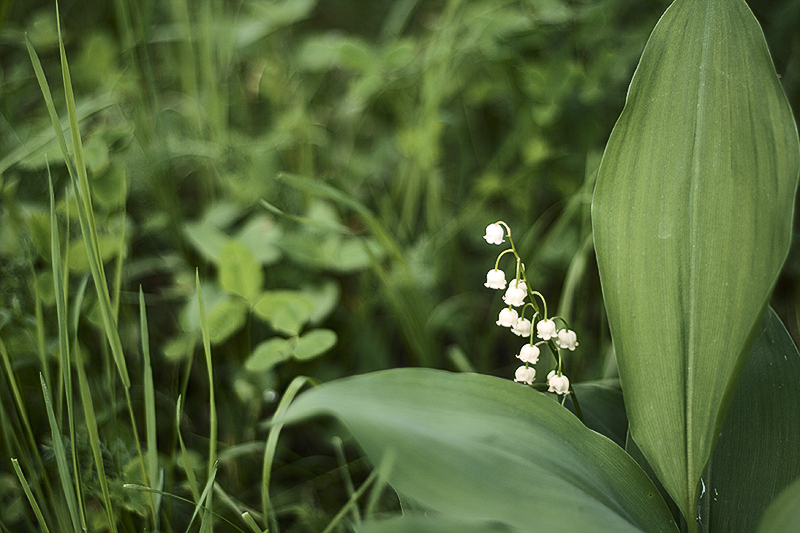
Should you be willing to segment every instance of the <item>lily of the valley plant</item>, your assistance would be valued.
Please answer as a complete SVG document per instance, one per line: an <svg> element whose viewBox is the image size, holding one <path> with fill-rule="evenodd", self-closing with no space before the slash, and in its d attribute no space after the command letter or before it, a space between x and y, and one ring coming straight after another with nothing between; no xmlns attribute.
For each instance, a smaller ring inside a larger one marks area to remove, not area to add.
<svg viewBox="0 0 800 533"><path fill-rule="evenodd" d="M561 349L575 350L578 344L576 333L568 328L563 318L558 317L548 318L546 301L540 293L529 288L524 267L512 240L510 228L504 222L500 221L486 227L484 238L489 244L501 244L505 242L504 235L508 237L511 247L500 253L497 258L494 268L488 272L485 287L506 291L502 299L507 306L501 310L496 325L510 328L514 334L530 339L521 348L517 356L524 364L516 369L514 381L532 385L535 380L536 371L533 365L537 364L541 351L539 345L547 344L556 357L557 368L550 371L547 377L548 391L564 396L570 392L570 383L562 368ZM498 269L501 258L508 253L514 254L516 268L514 280L506 287L505 271ZM525 317L529 307L533 316L529 319ZM557 330L556 321L562 322L564 327ZM539 342L534 341L534 324ZM542 304L541 311L536 300L537 296ZM524 301L530 295L530 303Z"/></svg>
<svg viewBox="0 0 800 533"><path fill-rule="evenodd" d="M800 160L797 129L760 28L744 0L675 0L653 30L632 80L624 108L609 139L598 171L592 206L594 246L619 375L619 389L602 384L571 384L563 371L560 352L577 347L576 336L562 320L548 315L545 300L529 286L523 265L504 222L488 225L484 239L491 244L511 243L487 274L485 286L505 292L497 323L525 338L515 381L536 385L534 367L546 345L555 357L545 391L498 378L425 369L398 369L348 378L316 387L299 395L278 421L295 422L327 414L342 420L381 476L399 496L404 514L359 525L359 532L427 531L592 531L783 532L800 530L800 416L800 354L768 303L789 249ZM578 396L586 425L556 401ZM513 277L499 267L506 256L514 258ZM622 431L612 428L621 419Z"/></svg>

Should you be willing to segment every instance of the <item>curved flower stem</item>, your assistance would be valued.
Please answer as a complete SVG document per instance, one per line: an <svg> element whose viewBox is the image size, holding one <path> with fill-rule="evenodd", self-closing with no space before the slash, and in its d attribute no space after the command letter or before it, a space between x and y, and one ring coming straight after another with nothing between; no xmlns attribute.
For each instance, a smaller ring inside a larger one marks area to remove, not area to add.
<svg viewBox="0 0 800 533"><path fill-rule="evenodd" d="M516 257L516 254L513 248L509 248L500 253L497 258L495 265L495 270L498 270L500 259L502 256L509 252L514 252Z"/></svg>
<svg viewBox="0 0 800 533"><path fill-rule="evenodd" d="M548 316L547 315L547 304L545 299L542 294L537 291L530 291L531 295L532 295L531 299L533 302L533 296L538 296L539 298L542 302L544 311L543 316L543 320L547 320ZM538 307L537 307L534 302L534 306L538 313Z"/></svg>
<svg viewBox="0 0 800 533"><path fill-rule="evenodd" d="M506 232L506 236L511 240L511 232L510 228L504 221L500 220L498 220L495 224L501 225L505 228Z"/></svg>

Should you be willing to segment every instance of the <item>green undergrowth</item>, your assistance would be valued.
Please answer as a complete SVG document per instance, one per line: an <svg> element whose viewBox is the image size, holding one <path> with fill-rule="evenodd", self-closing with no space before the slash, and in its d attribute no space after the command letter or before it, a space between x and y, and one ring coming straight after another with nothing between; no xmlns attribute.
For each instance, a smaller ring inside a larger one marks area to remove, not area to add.
<svg viewBox="0 0 800 533"><path fill-rule="evenodd" d="M384 471L369 466L336 426L287 429L279 443L265 422L305 385L300 374L315 382L399 366L424 366L513 377L515 346L494 323L496 306L481 284L493 259L481 237L485 225L501 218L511 224L530 279L581 334L581 349L570 356L571 378L614 377L615 368L591 243L590 201L602 149L620 111L631 74L665 2L526 0L333 2L324 0L115 2L0 2L0 523L0 531L341 531L401 505L385 488ZM789 99L800 110L800 58L790 22L797 6L787 1L752 8L762 21ZM775 306L795 333L799 263L795 251L776 290Z"/></svg>

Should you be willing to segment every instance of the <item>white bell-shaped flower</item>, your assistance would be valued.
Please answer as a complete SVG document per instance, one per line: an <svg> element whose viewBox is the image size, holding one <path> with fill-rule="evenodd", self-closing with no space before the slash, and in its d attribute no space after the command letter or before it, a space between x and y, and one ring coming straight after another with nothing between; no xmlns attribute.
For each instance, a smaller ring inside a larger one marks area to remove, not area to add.
<svg viewBox="0 0 800 533"><path fill-rule="evenodd" d="M546 320L540 320L537 324L537 336L541 339L546 341L557 336L556 331L556 327L555 323L551 318Z"/></svg>
<svg viewBox="0 0 800 533"><path fill-rule="evenodd" d="M569 380L566 375L560 375L554 370L549 373L547 378L548 388L548 392L553 392L559 394L569 394Z"/></svg>
<svg viewBox="0 0 800 533"><path fill-rule="evenodd" d="M522 281L515 280L510 283L503 297L504 302L508 305L511 305L517 307L522 305L527 294L527 285Z"/></svg>
<svg viewBox="0 0 800 533"><path fill-rule="evenodd" d="M538 346L527 343L521 348L520 352L517 356L520 360L531 365L536 364L540 355L540 350Z"/></svg>
<svg viewBox="0 0 800 533"><path fill-rule="evenodd" d="M558 340L557 342L560 348L565 349L569 349L570 351L574 351L578 344L575 331L570 330L566 329L562 329L557 332Z"/></svg>
<svg viewBox="0 0 800 533"><path fill-rule="evenodd" d="M521 366L515 371L515 382L522 382L528 385L532 385L535 378L535 370L533 367Z"/></svg>
<svg viewBox="0 0 800 533"><path fill-rule="evenodd" d="M486 227L484 238L489 244L502 244L504 241L504 231L503 227L499 224L491 224Z"/></svg>
<svg viewBox="0 0 800 533"><path fill-rule="evenodd" d="M500 311L498 319L496 323L501 326L506 327L514 327L518 319L518 314L516 310L509 308L505 308Z"/></svg>
<svg viewBox="0 0 800 533"><path fill-rule="evenodd" d="M532 329L532 325L531 321L525 318L520 318L512 328L512 332L519 336L526 337L530 337Z"/></svg>
<svg viewBox="0 0 800 533"><path fill-rule="evenodd" d="M485 287L493 289L505 289L506 285L506 280L504 271L497 269L492 269L487 273Z"/></svg>

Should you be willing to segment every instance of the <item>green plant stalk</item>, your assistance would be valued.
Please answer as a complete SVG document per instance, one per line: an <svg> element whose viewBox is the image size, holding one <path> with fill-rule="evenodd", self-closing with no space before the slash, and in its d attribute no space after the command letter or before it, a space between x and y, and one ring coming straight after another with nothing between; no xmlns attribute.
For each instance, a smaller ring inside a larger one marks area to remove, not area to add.
<svg viewBox="0 0 800 533"><path fill-rule="evenodd" d="M136 484L123 484L124 489L140 491L141 492L148 492L164 496L187 503L194 505L197 503L177 495L160 490L145 486ZM225 522L238 531L242 533L247 533L238 526L229 520L224 516L207 507L200 505L201 509Z"/></svg>
<svg viewBox="0 0 800 533"><path fill-rule="evenodd" d="M71 173L78 201L79 219L87 250L90 250L89 261L101 306L104 329L111 345L112 351L126 389L130 387L130 382L114 315L115 315L106 283L106 277L100 253L98 235L91 198L91 193L85 161L69 67L61 33L58 3L56 3L56 13L63 82L72 139L75 174ZM68 153L64 152L65 161L70 159Z"/></svg>
<svg viewBox="0 0 800 533"><path fill-rule="evenodd" d="M277 447L278 439L283 426L283 422L278 422L271 425L265 446L264 457L262 469L261 497L262 509L265 519L269 521L270 527L272 533L279 533L278 523L270 501L269 491L269 487L271 475L271 469ZM310 382L309 378L303 376L299 376L294 378L287 388L285 393L278 405L273 420L280 420L294 398L299 392L303 386Z"/></svg>
<svg viewBox="0 0 800 533"><path fill-rule="evenodd" d="M357 490L353 492L347 502L330 521L322 533L330 533L339 523L350 510L355 508L358 501L378 477L379 471L378 469L374 469L367 478Z"/></svg>
<svg viewBox="0 0 800 533"><path fill-rule="evenodd" d="M51 233L51 259L57 315L60 356L60 363L64 388L64 396L67 412L67 420L70 440L73 476L75 485L75 494L80 515L81 526L86 529L86 521L79 464L73 404L72 365L69 344L69 334L67 310L67 292L66 273L63 268L61 260L60 235L55 212L55 204L52 178L48 167Z"/></svg>
<svg viewBox="0 0 800 533"><path fill-rule="evenodd" d="M51 436L60 479L63 493L68 508L73 530L77 533L82 533L84 530L81 523L81 519L76 494L71 486L71 476L61 435L60 430L58 426L47 386L42 375L40 373L40 380L44 399L51 431Z"/></svg>
<svg viewBox="0 0 800 533"><path fill-rule="evenodd" d="M195 37L192 32L193 25L189 15L189 8L186 0L175 0L169 3L173 17L178 27L183 27L185 34L180 41L179 53L183 59L179 63L178 74L180 81L180 87L197 108L195 117L200 118L200 101L196 68L197 64L197 55L194 48ZM198 132L202 130L199 122L194 124Z"/></svg>
<svg viewBox="0 0 800 533"><path fill-rule="evenodd" d="M140 8L140 3L130 2L130 0L114 0L114 6L119 30L125 55L126 64L132 65L136 72L140 90L136 95L138 102L134 107L135 133L140 136L143 146L149 146L154 137L154 119L158 123L159 114L154 110L159 109L157 93L155 88L153 71L147 49L148 40L145 31L146 25L142 23L140 16L133 16L128 4L133 3L133 12ZM137 38L142 44L137 47ZM136 54L139 49L141 54Z"/></svg>
<svg viewBox="0 0 800 533"><path fill-rule="evenodd" d="M146 457L147 467L147 482L153 487L158 481L158 461L155 402L154 386L149 344L149 337L144 295L140 285L139 292L140 320L140 327L144 368L143 375L146 429L147 453ZM153 526L155 531L159 531L159 517L160 497L154 500L152 493L147 493L153 510Z"/></svg>
<svg viewBox="0 0 800 533"><path fill-rule="evenodd" d="M194 520L201 509L213 510L213 505L212 496L213 492L212 490L215 480L217 469L217 463L215 463L209 473L209 477L202 493L195 507L195 509L187 527L186 533L189 533L189 529ZM202 513L200 531L209 531L213 529L213 525L212 512Z"/></svg>
<svg viewBox="0 0 800 533"><path fill-rule="evenodd" d="M26 38L26 43L36 76L44 97L45 103L70 175L78 200L78 216L89 259L90 268L97 292L105 331L112 351L117 368L125 388L130 387L130 380L125 363L119 335L115 324L112 319L110 299L107 287L104 282L105 278L102 272L96 228L90 222L93 211L87 212L85 196L90 194L84 166L83 173L86 188L81 187L76 163L71 156L60 124L51 93L40 62L29 38ZM77 131L77 119L74 114L70 114L69 119L71 129ZM69 89L67 93L68 101L72 96L72 105L68 108L74 113L74 97L69 84L65 84ZM77 132L77 147L81 146L80 136ZM65 53L62 58L66 61Z"/></svg>
<svg viewBox="0 0 800 533"><path fill-rule="evenodd" d="M218 425L215 396L213 365L211 354L209 330L207 317L199 277L199 271L196 269L196 283L200 316L201 331L208 375L209 387L209 446L208 471L209 473L216 468L217 458L217 443ZM212 508L212 494L208 493L207 507Z"/></svg>
<svg viewBox="0 0 800 533"><path fill-rule="evenodd" d="M38 504L24 475L19 465L17 458L12 458L11 461L21 485L32 508L41 528L42 528L43 533L49 533L49 529Z"/></svg>
<svg viewBox="0 0 800 533"><path fill-rule="evenodd" d="M342 440L340 437L336 436L333 440L334 449L336 460L342 473L342 479L349 498L352 498L355 492L355 488L348 468ZM355 524L361 524L361 517L357 507L353 507L353 519Z"/></svg>
<svg viewBox="0 0 800 533"><path fill-rule="evenodd" d="M109 489L101 452L100 439L96 416L82 356L78 355L78 360L76 366L79 387L84 413L84 417L89 438L96 470L100 482L104 505L111 533L117 533L117 526L114 514L114 506L111 500ZM79 347L76 340L74 348L75 354L80 354Z"/></svg>
<svg viewBox="0 0 800 533"><path fill-rule="evenodd" d="M41 298L38 285L35 280L35 274L33 270L33 266L31 266L31 274L34 280L32 284L34 289L35 305L36 331L36 335L35 340L40 363L46 382L50 384L50 370L47 361L47 354L45 346L45 330Z"/></svg>
<svg viewBox="0 0 800 533"><path fill-rule="evenodd" d="M190 459L188 452L181 434L180 427L182 396L179 395L176 406L176 431L181 451L181 455L184 464L184 468L195 503L200 501L200 492L196 477Z"/></svg>
<svg viewBox="0 0 800 533"><path fill-rule="evenodd" d="M242 515L243 520L251 529L253 533L267 533L267 530L262 530L257 524L252 516L249 512L245 511Z"/></svg>
<svg viewBox="0 0 800 533"><path fill-rule="evenodd" d="M28 416L26 407L11 367L10 360L5 344L0 336L0 358L2 358L3 365L21 419L30 450L39 461L39 465L44 472L44 467L41 463L40 455L36 452L38 445L34 436Z"/></svg>
<svg viewBox="0 0 800 533"><path fill-rule="evenodd" d="M103 325L119 375L123 383L126 400L143 476L146 480L147 475L130 394L130 381L107 285L99 250L98 237L91 200L91 191L86 170L69 69L60 29L60 20L57 8L57 22L62 69L69 121L75 155L73 160L70 156L64 136L61 130L53 99L38 57L29 39L26 42L35 73L44 97L46 106L69 171L72 182L78 201L78 215L82 233L88 255L90 268L98 297Z"/></svg>
<svg viewBox="0 0 800 533"><path fill-rule="evenodd" d="M23 462L30 471L41 472L46 471L39 449L39 445L36 441L29 420L27 410L14 375L12 369L8 352L0 336L0 357L3 361L3 367L8 379L17 409L17 421L22 428L18 432L5 405L0 408L0 422L6 447L10 455L12 450L17 450L21 455ZM50 502L55 500L53 487L48 476L38 476L33 489L37 494L40 501ZM50 509L45 507L44 512L51 518ZM25 437L21 442L20 433L24 433Z"/></svg>

